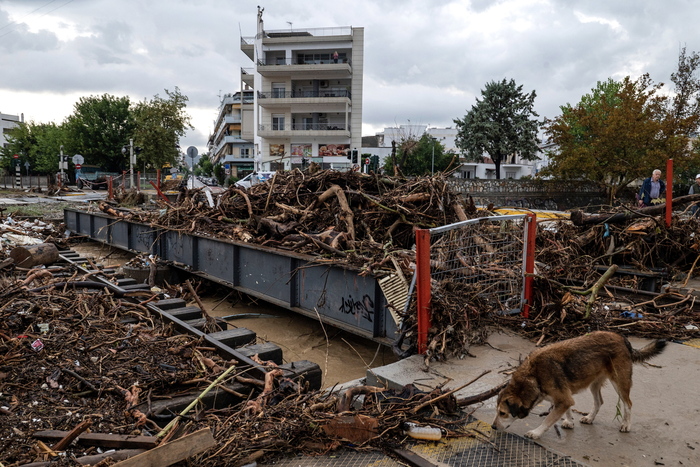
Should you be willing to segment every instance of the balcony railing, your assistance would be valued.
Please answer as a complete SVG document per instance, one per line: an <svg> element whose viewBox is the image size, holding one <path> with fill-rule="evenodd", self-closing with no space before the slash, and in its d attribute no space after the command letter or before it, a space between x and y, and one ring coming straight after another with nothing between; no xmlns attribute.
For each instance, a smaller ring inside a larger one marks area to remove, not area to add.
<svg viewBox="0 0 700 467"><path fill-rule="evenodd" d="M261 92L258 93L258 99L278 99L301 98L316 98L339 97L344 97L351 98L351 92L348 90L334 90L307 91L274 91L265 93Z"/></svg>
<svg viewBox="0 0 700 467"><path fill-rule="evenodd" d="M298 123L294 124L281 125L271 124L265 125L263 124L259 125L259 131L341 131L350 130L350 125L346 125L342 123Z"/></svg>
<svg viewBox="0 0 700 467"><path fill-rule="evenodd" d="M322 37L331 36L352 35L352 26L343 26L339 27L317 28L298 29L276 30L263 31L263 37L272 38L283 38L306 37L311 36Z"/></svg>
<svg viewBox="0 0 700 467"><path fill-rule="evenodd" d="M257 62L258 66L268 66L303 65L319 65L330 64L337 65L350 64L350 60L346 58L332 59L334 58L307 60L301 58L291 59L277 57L279 58L259 58Z"/></svg>

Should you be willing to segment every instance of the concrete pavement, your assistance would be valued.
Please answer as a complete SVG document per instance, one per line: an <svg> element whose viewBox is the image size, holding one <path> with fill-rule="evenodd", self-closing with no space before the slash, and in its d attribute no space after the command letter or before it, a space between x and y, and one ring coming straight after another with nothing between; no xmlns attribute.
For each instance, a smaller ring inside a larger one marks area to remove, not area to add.
<svg viewBox="0 0 700 467"><path fill-rule="evenodd" d="M537 442L542 446L585 464L604 466L652 466L656 465L679 466L700 465L700 405L695 402L700 384L700 349L679 343L669 343L664 352L644 365L636 364L634 368L632 399L632 430L628 433L619 433L620 422L616 417L617 394L609 383L603 390L604 403L593 425L582 425L577 420L582 416L575 411L587 412L592 407L592 395L587 391L577 395L574 410L576 425L573 430L551 429ZM432 362L427 370L421 356L416 355L390 365L369 370L367 376L367 385L386 385L396 388L412 383L425 390L443 384L446 389L460 387L487 370L491 371L471 385L457 393L458 398L476 394L498 385L508 377L504 372L512 369L534 348L534 344L512 333L497 331L490 336L488 346L473 346L470 350L476 358L453 359L446 362ZM514 422L509 428L509 432L521 435L540 424L541 418L537 415L549 409L549 403L541 403L529 417ZM490 424L495 416L495 396L484 403L472 407L475 417ZM644 339L630 338L632 345L637 349L650 341Z"/></svg>

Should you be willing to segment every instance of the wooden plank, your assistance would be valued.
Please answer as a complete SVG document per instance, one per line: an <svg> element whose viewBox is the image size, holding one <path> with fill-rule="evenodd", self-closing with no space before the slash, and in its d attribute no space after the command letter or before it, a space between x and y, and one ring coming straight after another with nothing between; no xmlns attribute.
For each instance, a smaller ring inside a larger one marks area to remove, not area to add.
<svg viewBox="0 0 700 467"><path fill-rule="evenodd" d="M171 465L189 458L206 450L217 445L209 427L198 431L152 449L146 452L117 463L112 467L162 467Z"/></svg>
<svg viewBox="0 0 700 467"><path fill-rule="evenodd" d="M82 445L93 446L98 446L108 448L116 448L149 449L154 448L158 442L157 436L144 436L92 433L83 433L76 438L76 442ZM36 431L32 436L36 438L53 440L54 439L59 440L64 438L70 432L57 430Z"/></svg>

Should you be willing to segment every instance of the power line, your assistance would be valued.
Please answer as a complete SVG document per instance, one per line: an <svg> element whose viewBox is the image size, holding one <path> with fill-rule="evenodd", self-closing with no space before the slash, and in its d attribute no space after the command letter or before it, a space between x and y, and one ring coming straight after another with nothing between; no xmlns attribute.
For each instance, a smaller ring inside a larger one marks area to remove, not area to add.
<svg viewBox="0 0 700 467"><path fill-rule="evenodd" d="M47 6L56 1L57 0L51 0L40 7L37 8L20 19L16 21L13 21L5 25L0 27L0 30L12 26L16 26L12 29L11 29L0 36L0 38L4 37L15 31L20 24L20 20L21 21ZM69 0L64 3L40 15L39 18L47 15L61 8L74 1L75 0Z"/></svg>
<svg viewBox="0 0 700 467"><path fill-rule="evenodd" d="M26 15L19 20L17 21L13 21L5 25L0 27L0 30L10 26L14 24L18 24L18 21L21 21L41 9L47 6L56 1L57 0L50 0L49 2L37 8Z"/></svg>

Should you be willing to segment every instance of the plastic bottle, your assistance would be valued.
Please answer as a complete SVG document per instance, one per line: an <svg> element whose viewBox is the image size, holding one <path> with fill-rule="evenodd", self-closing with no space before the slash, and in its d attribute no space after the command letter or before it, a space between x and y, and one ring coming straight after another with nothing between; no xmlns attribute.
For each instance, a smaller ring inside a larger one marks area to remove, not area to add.
<svg viewBox="0 0 700 467"><path fill-rule="evenodd" d="M406 432L409 436L415 439L428 440L436 441L441 439L442 435L441 429L429 426L425 426L421 427L414 424L407 424L408 428Z"/></svg>

